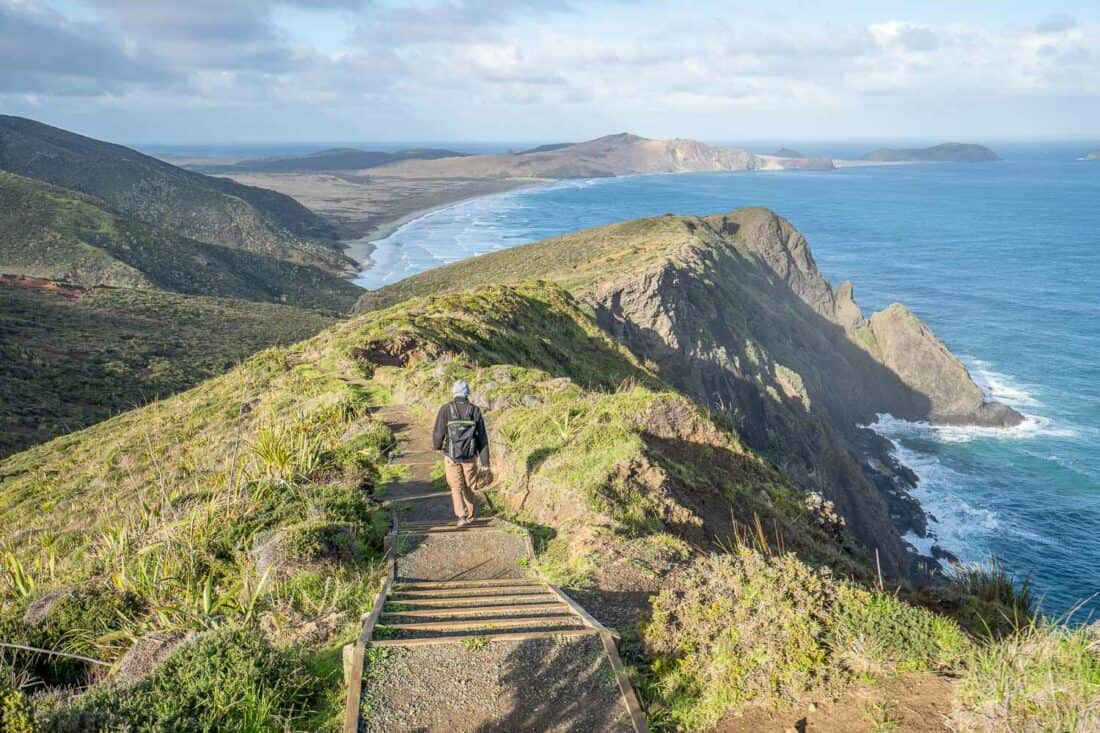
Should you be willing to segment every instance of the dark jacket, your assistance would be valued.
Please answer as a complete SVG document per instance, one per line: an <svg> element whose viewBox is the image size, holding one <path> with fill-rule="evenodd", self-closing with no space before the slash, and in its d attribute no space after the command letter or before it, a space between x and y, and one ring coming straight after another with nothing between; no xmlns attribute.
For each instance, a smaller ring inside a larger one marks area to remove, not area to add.
<svg viewBox="0 0 1100 733"><path fill-rule="evenodd" d="M475 423L475 447L482 466L488 469L490 465L488 439L482 415L480 409L465 398L455 398L453 402L458 412L465 419L472 419ZM450 402L443 405L438 412L433 432L433 449L443 451L446 432L447 423L450 417ZM457 460L457 462L472 463L477 459Z"/></svg>

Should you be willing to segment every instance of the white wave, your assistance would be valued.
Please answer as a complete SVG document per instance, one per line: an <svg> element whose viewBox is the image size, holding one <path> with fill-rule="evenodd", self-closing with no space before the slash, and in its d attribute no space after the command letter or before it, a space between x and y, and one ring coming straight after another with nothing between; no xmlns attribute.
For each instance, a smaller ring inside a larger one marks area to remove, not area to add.
<svg viewBox="0 0 1100 733"><path fill-rule="evenodd" d="M1027 407L1039 407L1043 405L1033 393L1034 387L1023 384L1007 374L991 369L989 363L978 359L970 358L964 358L974 381L988 398L1004 403L1016 408Z"/></svg>
<svg viewBox="0 0 1100 733"><path fill-rule="evenodd" d="M868 426L890 441L895 457L918 476L917 486L909 492L929 516L929 537L921 538L910 532L903 538L923 555L930 555L932 543L937 543L954 553L964 562L983 562L989 559L990 540L1007 534L1035 543L1048 544L1049 540L986 506L977 506L965 496L973 480L945 464L935 455L905 446L904 439L920 438L934 440L940 437L935 426L901 420L881 414L879 420Z"/></svg>
<svg viewBox="0 0 1100 733"><path fill-rule="evenodd" d="M890 439L906 437L940 441L947 443L966 443L981 439L998 440L1024 440L1049 437L1066 438L1078 437L1078 432L1070 428L1056 426L1050 418L1034 415L1024 414L1024 420L1018 425L1010 427L999 427L956 425L937 425L922 421L908 421L885 413L877 415L874 423L865 426Z"/></svg>

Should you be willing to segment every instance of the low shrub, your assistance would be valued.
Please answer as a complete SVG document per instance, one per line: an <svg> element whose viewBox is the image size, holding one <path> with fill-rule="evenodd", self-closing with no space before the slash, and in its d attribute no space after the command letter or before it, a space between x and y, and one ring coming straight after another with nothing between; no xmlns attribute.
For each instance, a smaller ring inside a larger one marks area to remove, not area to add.
<svg viewBox="0 0 1100 733"><path fill-rule="evenodd" d="M689 729L704 729L728 710L755 699L774 701L789 700L827 683L828 663L829 610L834 603L835 589L828 572L809 568L792 555L770 557L743 548L730 555L714 555L700 559L654 599L652 618L642 633L648 652L656 658L653 667L658 686L673 718Z"/></svg>
<svg viewBox="0 0 1100 733"><path fill-rule="evenodd" d="M908 604L891 595L862 589L848 581L837 581L827 569L813 569L791 553L773 556L740 545L728 553L699 558L687 569L678 573L653 601L653 616L643 629L643 641L653 660L648 679L654 711L688 730L707 728L727 712L751 702L774 704L791 703L808 693L825 690L853 675L887 676L899 673L958 671L971 651L971 643L954 621Z"/></svg>
<svg viewBox="0 0 1100 733"><path fill-rule="evenodd" d="M868 591L848 583L841 583L838 588L834 617L833 648L849 670L859 673L881 674L887 671L918 672L947 671L957 669L970 649L971 643L955 622L947 618L908 604L889 594Z"/></svg>
<svg viewBox="0 0 1100 733"><path fill-rule="evenodd" d="M309 713L315 699L321 692L318 679L310 673L295 653L273 649L254 631L245 628L211 632L178 649L149 677L131 688L100 687L80 698L68 709L57 714L51 724L58 730L100 730L126 726L130 729L157 732L226 730L245 731L276 731L290 728Z"/></svg>
<svg viewBox="0 0 1100 733"><path fill-rule="evenodd" d="M0 730L4 733L38 733L40 728L35 718L33 707L24 693L12 684L7 670L0 666Z"/></svg>

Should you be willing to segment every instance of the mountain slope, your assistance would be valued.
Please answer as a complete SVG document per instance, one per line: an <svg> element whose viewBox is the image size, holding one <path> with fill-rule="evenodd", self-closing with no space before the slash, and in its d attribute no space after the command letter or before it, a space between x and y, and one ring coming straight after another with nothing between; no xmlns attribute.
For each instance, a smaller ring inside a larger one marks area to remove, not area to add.
<svg viewBox="0 0 1100 733"><path fill-rule="evenodd" d="M952 143L945 143L930 147L915 149L901 149L883 148L872 151L863 156L863 160L886 162L987 162L1000 160L996 153L984 146L974 144Z"/></svg>
<svg viewBox="0 0 1100 733"><path fill-rule="evenodd" d="M805 239L787 222L763 208L710 217L660 217L607 226L479 257L415 276L363 296L357 308L361 313L415 296L486 283L535 278L553 279L593 307L601 325L668 382L729 419L744 443L766 454L803 484L834 501L858 540L881 553L883 567L893 574L920 574L899 536L909 530L924 534L923 515L907 497L907 473L891 458L886 442L860 427L884 411L906 419L985 424L1014 424L1020 417L1009 408L987 402L962 365L917 318L897 305L867 320L852 299L850 284L834 290L816 268Z"/></svg>
<svg viewBox="0 0 1100 733"><path fill-rule="evenodd" d="M24 118L0 115L0 169L95 196L114 212L155 227L171 230L198 241L251 251L294 262L316 265L339 273L347 270L352 264L331 240L335 235L330 225L286 195L178 168L125 147L88 138Z"/></svg>
<svg viewBox="0 0 1100 733"><path fill-rule="evenodd" d="M24 177L0 171L0 273L27 275L88 286L103 285L162 289L186 294L223 296L345 311L362 290L329 271L255 252L205 243L130 220L105 209L100 200Z"/></svg>
<svg viewBox="0 0 1100 733"><path fill-rule="evenodd" d="M307 155L250 159L222 165L191 165L194 169L210 173L260 172L277 173L330 171L367 169L403 160L429 160L454 157L463 157L467 154L444 149L418 148L393 151L371 151L353 148L336 148L318 151Z"/></svg>
<svg viewBox="0 0 1100 733"><path fill-rule="evenodd" d="M514 155L485 155L454 158L397 162L374 169L378 175L406 177L506 177L559 179L601 177L638 174L704 171L741 171L759 168L813 167L832 168L832 162L824 159L809 164L803 159L762 158L742 149L718 147L687 139L653 140L626 133L622 133L573 144L545 146Z"/></svg>
<svg viewBox="0 0 1100 733"><path fill-rule="evenodd" d="M0 279L0 458L66 432L76 430L155 399L161 399L226 371L251 354L273 345L297 342L334 323L333 316L287 306L123 288L85 289L39 281Z"/></svg>

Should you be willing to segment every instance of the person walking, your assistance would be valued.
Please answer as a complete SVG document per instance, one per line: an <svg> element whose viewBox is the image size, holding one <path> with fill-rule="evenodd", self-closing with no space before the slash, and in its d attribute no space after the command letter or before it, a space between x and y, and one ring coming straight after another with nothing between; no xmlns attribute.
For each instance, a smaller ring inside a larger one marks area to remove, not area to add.
<svg viewBox="0 0 1100 733"><path fill-rule="evenodd" d="M469 401L470 387L465 380L457 380L452 387L452 400L441 407L437 415L433 432L433 448L444 452L446 479L452 495L453 507L459 528L467 525L473 518L475 510L475 491L479 480L478 461L487 473L490 468L488 438L480 409Z"/></svg>

